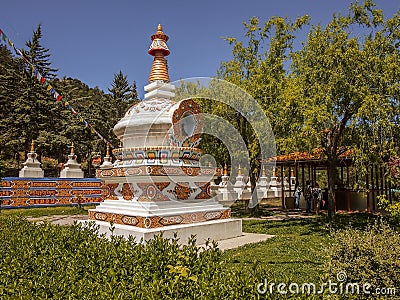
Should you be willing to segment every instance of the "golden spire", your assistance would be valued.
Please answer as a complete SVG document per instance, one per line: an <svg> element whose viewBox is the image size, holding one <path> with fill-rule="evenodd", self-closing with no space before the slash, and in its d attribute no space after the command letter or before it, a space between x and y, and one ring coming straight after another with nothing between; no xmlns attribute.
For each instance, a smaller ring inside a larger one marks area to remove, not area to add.
<svg viewBox="0 0 400 300"><path fill-rule="evenodd" d="M291 177L294 177L294 169L291 169Z"/></svg>
<svg viewBox="0 0 400 300"><path fill-rule="evenodd" d="M238 172L238 176L242 175L242 170L240 165L239 163Z"/></svg>
<svg viewBox="0 0 400 300"><path fill-rule="evenodd" d="M274 166L273 171L273 177L276 177L276 168Z"/></svg>
<svg viewBox="0 0 400 300"><path fill-rule="evenodd" d="M156 33L153 35L151 37L152 42L148 51L150 55L154 56L154 58L151 71L148 82L150 83L156 81L161 81L165 83L169 83L170 81L168 73L168 69L166 60L165 60L164 56L169 56L170 52L166 43L168 41L169 37L163 33L161 24L159 24Z"/></svg>
<svg viewBox="0 0 400 300"><path fill-rule="evenodd" d="M34 151L34 141L32 138L30 151L32 154Z"/></svg>
<svg viewBox="0 0 400 300"><path fill-rule="evenodd" d="M110 146L108 142L107 144L106 157L109 157L110 155Z"/></svg>
<svg viewBox="0 0 400 300"><path fill-rule="evenodd" d="M71 149L70 155L74 155L74 145L73 141L71 147L70 145Z"/></svg>
<svg viewBox="0 0 400 300"><path fill-rule="evenodd" d="M225 162L223 175L226 176L228 175L228 171L226 163Z"/></svg>
<svg viewBox="0 0 400 300"><path fill-rule="evenodd" d="M262 168L262 177L266 177L265 165L263 165Z"/></svg>

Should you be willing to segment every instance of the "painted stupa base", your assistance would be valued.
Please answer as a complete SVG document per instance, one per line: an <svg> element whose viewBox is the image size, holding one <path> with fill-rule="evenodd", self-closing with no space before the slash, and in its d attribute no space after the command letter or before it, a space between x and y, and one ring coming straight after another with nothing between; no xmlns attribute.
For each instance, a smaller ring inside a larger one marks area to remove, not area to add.
<svg viewBox="0 0 400 300"><path fill-rule="evenodd" d="M164 238L172 238L176 235L178 237L181 244L186 244L191 236L195 236L198 245L204 244L208 239L216 241L226 240L232 238L242 236L242 223L241 219L223 219L219 220L212 220L205 222L186 224L173 225L155 228L148 228L134 227L130 225L113 224L112 234L110 223L103 221L95 221L96 225L99 225L99 234L104 234L108 237L112 235L117 236L134 237L137 242L146 242L152 239L154 236L162 234ZM86 223L90 221L82 221Z"/></svg>
<svg viewBox="0 0 400 300"><path fill-rule="evenodd" d="M114 228L113 234L126 237L131 236L135 237L137 241L141 240L145 241L162 232L164 237L171 238L176 233L182 243L186 243L191 235L196 235L197 243L204 243L206 239L217 240L222 240L237 237L242 235L241 226L241 220L234 219L230 219L230 209L224 207L213 199L198 201L188 200L184 202L176 201L147 202L120 200L106 200L94 209L89 210L89 220L84 222L95 222L100 228L100 233L111 234L110 228L112 223Z"/></svg>

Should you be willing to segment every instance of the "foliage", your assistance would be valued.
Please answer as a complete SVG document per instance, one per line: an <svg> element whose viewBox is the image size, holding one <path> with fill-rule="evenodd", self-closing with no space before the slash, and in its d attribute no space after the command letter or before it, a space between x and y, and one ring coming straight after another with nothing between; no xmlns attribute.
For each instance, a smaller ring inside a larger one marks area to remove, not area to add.
<svg viewBox="0 0 400 300"><path fill-rule="evenodd" d="M55 159L59 162L65 162L69 151L68 146L75 142L75 151L79 161L85 162L87 175L94 175L89 162L93 152L105 153L105 145L82 123L80 119L75 117L67 107L53 98L33 75L30 67L21 58L13 58L6 46L0 44L0 106L4 115L0 122L0 159L9 163L20 153L29 151L32 138L36 141L36 152L40 155ZM65 100L114 145L119 144L112 130L127 108L137 100L136 82L131 87L127 86L123 99L115 100L113 96L105 93L97 87L91 88L77 79L63 77L57 78L55 69L51 67L49 50L41 45L42 29L40 24L33 33L32 39L27 42L28 50L23 51L24 55L33 63L36 69L49 80L50 84L63 95ZM127 78L121 73L122 79Z"/></svg>
<svg viewBox="0 0 400 300"><path fill-rule="evenodd" d="M127 75L124 75L120 69L119 73L114 74L114 78L110 88L108 89L112 96L113 101L113 105L116 109L116 113L117 117L121 118L127 109L131 106L136 103L138 99L137 97L138 95L136 89L136 82L133 82L132 86L129 86L129 81L128 83Z"/></svg>
<svg viewBox="0 0 400 300"><path fill-rule="evenodd" d="M391 180L394 185L395 189L392 189L391 193L392 193L391 202L386 195L380 195L377 197L378 201L378 206L382 209L386 210L390 215L393 222L399 226L400 226L400 189L399 191L400 183L400 158L390 157L390 158L387 164L389 176L389 180Z"/></svg>
<svg viewBox="0 0 400 300"><path fill-rule="evenodd" d="M337 177L337 167L339 156L350 148L355 162L361 172L366 170L366 166L374 162L381 163L396 152L395 141L400 133L398 124L400 89L400 45L399 12L391 18L384 19L382 11L376 8L372 1L366 0L361 4L357 2L351 5L348 14L343 16L335 14L326 26L318 25L311 26L307 39L298 52L292 49L296 31L302 29L310 21L308 16L300 17L295 22L274 16L261 27L256 17L245 23L247 46L235 38L227 39L233 47L232 52L232 60L222 63L218 74L223 78L242 87L254 97L263 107L273 127L277 145L278 154L285 154L296 151L310 151L318 147L328 161L329 213L333 214L333 190ZM285 68L285 63L290 64L290 68ZM357 35L353 33L356 27ZM264 45L267 40L270 44Z"/></svg>
<svg viewBox="0 0 400 300"><path fill-rule="evenodd" d="M119 299L123 298L144 299L209 299L213 298L234 299L256 297L256 284L261 279L249 270L228 270L221 258L221 252L215 244L209 243L202 250L197 247L193 238L187 246L180 246L177 239L168 240L158 236L144 244L138 244L134 241L115 237L110 240L97 237L97 229L92 226L85 228L78 226L64 227L47 224L36 224L14 217L5 217L0 220L0 249L3 254L0 258L0 294L2 299L18 298L87 299Z"/></svg>
<svg viewBox="0 0 400 300"><path fill-rule="evenodd" d="M327 248L328 259L325 268L325 277L335 282L338 281L336 277L339 272L344 272L347 276L347 282L357 283L361 286L365 283L371 284L370 292L378 288L398 288L400 285L400 261L397 256L400 252L400 234L391 228L388 224L381 220L376 220L374 224L363 230L352 228L339 230L333 233L332 240Z"/></svg>

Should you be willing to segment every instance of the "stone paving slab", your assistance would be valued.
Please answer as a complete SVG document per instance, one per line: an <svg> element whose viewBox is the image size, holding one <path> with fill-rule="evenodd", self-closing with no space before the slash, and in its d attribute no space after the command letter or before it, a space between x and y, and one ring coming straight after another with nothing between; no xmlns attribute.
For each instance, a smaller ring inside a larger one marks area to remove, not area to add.
<svg viewBox="0 0 400 300"><path fill-rule="evenodd" d="M251 233L243 233L243 235L239 237L224 240L218 241L218 248L223 251L240 247L248 244L252 244L264 241L274 237L274 235L261 234ZM201 246L205 246L203 245L198 245Z"/></svg>

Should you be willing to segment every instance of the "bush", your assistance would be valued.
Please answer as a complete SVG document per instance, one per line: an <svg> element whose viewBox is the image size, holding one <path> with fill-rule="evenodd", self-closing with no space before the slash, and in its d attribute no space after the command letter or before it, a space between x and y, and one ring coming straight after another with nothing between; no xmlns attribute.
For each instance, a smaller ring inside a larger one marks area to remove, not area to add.
<svg viewBox="0 0 400 300"><path fill-rule="evenodd" d="M252 269L236 270L229 270L221 257L221 252L214 243L208 243L204 250L197 247L194 239L190 239L188 246L180 246L177 239L168 240L158 236L146 244L136 243L133 239L127 240L115 236L109 240L103 237L98 238L98 229L93 225L85 229L78 225L68 226L58 226L45 223L37 224L15 217L1 217L0 222L0 299L16 298L31 299L167 299L248 299L257 297L256 287L261 278Z"/></svg>
<svg viewBox="0 0 400 300"><path fill-rule="evenodd" d="M339 282L337 277L344 272L347 277L346 283L358 283L361 288L364 283L372 284L370 290L372 293L377 288L398 288L400 285L400 261L399 257L400 249L400 234L382 220L376 220L373 225L364 230L352 229L339 230L333 234L332 240L327 250L329 258L326 265L325 272L326 281L330 279L333 282ZM400 293L397 289L396 294Z"/></svg>

